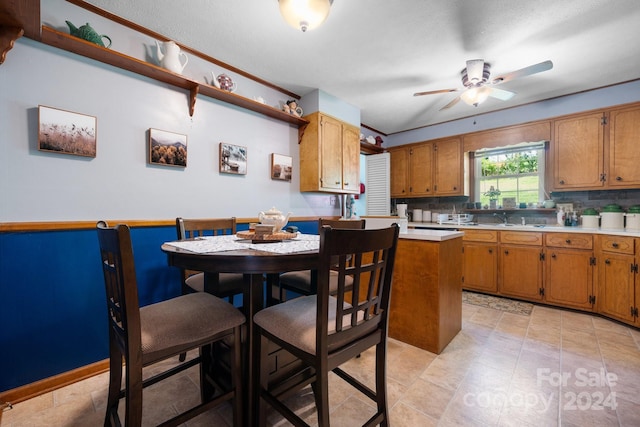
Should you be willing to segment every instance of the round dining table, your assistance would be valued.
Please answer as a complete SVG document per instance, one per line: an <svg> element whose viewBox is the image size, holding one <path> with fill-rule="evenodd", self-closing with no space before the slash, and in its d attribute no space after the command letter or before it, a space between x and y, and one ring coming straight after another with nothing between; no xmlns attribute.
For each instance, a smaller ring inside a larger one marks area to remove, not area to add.
<svg viewBox="0 0 640 427"><path fill-rule="evenodd" d="M167 254L169 265L184 269L201 271L205 273L205 291L215 294L215 287L217 283L217 277L219 273L244 273L243 303L242 310L246 317L246 341L244 347L244 387L247 405L245 421L247 425L254 426L258 425L258 405L260 381L258 375L258 369L260 361L260 354L256 351L260 337L253 322L253 316L265 306L264 282L266 277L289 271L312 270L317 269L319 258L318 250L308 250L301 252L282 253L260 250L261 245L268 245L269 243L255 245L251 248L245 248L205 253L191 251L187 249L175 246L168 242L161 246L162 251Z"/></svg>

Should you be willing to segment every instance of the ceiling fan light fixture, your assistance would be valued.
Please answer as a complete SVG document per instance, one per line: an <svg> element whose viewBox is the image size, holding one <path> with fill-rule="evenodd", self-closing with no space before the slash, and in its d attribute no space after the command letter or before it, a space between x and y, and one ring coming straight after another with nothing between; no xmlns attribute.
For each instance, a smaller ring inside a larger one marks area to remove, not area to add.
<svg viewBox="0 0 640 427"><path fill-rule="evenodd" d="M467 67L461 72L462 76L462 82L465 87L470 87L475 86L479 87L487 82L490 76L490 64L483 61L485 60L477 59L479 60L471 60L467 61Z"/></svg>
<svg viewBox="0 0 640 427"><path fill-rule="evenodd" d="M326 19L329 13L333 0L278 0L281 15L289 25L304 32L308 30L312 30L320 26Z"/></svg>
<svg viewBox="0 0 640 427"><path fill-rule="evenodd" d="M465 103L471 106L477 106L484 102L488 97L491 89L484 87L470 87L461 94L460 97Z"/></svg>

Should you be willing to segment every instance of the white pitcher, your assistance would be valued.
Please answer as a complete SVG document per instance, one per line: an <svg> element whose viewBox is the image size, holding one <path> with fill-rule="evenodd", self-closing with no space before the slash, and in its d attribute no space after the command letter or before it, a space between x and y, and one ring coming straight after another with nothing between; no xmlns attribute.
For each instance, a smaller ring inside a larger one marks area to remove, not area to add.
<svg viewBox="0 0 640 427"><path fill-rule="evenodd" d="M188 62L188 58L185 53L181 52L179 47L175 42L171 41L163 42L161 47L160 43L156 40L158 58L162 67L172 72L180 74L184 69ZM179 58L184 57L184 62L183 64ZM162 52L162 48L164 48L164 53Z"/></svg>

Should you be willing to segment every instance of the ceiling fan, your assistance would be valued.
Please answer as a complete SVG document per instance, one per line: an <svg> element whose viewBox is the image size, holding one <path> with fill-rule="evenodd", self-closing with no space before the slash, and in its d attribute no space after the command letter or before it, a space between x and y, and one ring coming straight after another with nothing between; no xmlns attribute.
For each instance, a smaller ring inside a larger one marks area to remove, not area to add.
<svg viewBox="0 0 640 427"><path fill-rule="evenodd" d="M510 91L493 87L512 80L552 69L553 63L549 60L520 69L500 76L490 80L491 65L480 59L466 61L466 68L461 71L462 81L464 88L454 89L446 89L414 93L414 96L418 96L463 91L460 95L439 110L441 111L450 108L459 102L460 98L469 105L477 106L486 100L489 96L498 99L505 101L510 99L516 94Z"/></svg>

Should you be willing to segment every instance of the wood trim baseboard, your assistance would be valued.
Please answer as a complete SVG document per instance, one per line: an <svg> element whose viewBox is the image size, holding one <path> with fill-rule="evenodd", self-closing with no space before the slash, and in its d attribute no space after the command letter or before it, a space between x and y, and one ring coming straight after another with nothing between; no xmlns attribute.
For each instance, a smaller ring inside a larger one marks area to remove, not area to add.
<svg viewBox="0 0 640 427"><path fill-rule="evenodd" d="M0 223L0 233L13 232L53 231L70 230L95 229L97 221L70 221L16 222L10 222ZM163 219L159 220L107 220L108 224L112 225L124 223L133 228L175 226L175 219ZM291 217L288 222L296 222L317 221L319 217ZM237 224L248 224L254 222L259 222L258 218L236 218Z"/></svg>
<svg viewBox="0 0 640 427"><path fill-rule="evenodd" d="M13 389L0 393L0 402L6 402L14 404L30 399L55 390L74 383L105 372L109 370L109 360L105 359L91 364L47 378Z"/></svg>

